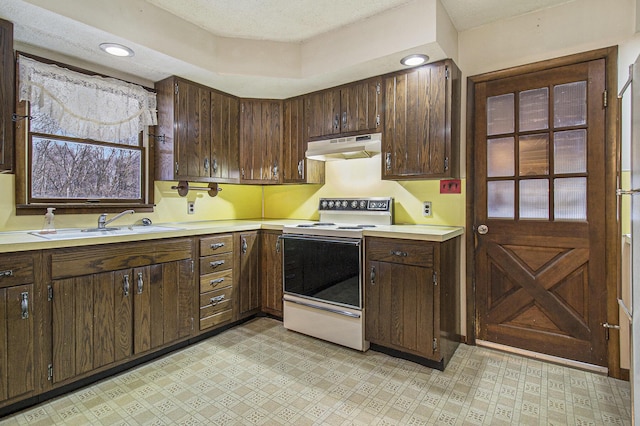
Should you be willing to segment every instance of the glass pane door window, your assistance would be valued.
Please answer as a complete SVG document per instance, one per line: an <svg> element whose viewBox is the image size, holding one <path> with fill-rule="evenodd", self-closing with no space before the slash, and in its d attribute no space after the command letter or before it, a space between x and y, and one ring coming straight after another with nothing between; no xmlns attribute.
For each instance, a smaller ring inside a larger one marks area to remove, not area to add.
<svg viewBox="0 0 640 426"><path fill-rule="evenodd" d="M487 150L486 154L487 200L487 216L495 219L569 221L585 221L587 217L587 137L588 133L587 110L587 81L577 81L570 83L532 89L487 97Z"/></svg>

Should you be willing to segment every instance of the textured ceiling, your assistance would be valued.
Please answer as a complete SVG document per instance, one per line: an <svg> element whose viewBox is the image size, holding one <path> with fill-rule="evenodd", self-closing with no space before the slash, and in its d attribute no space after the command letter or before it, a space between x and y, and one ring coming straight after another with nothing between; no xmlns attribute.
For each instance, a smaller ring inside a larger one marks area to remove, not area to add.
<svg viewBox="0 0 640 426"><path fill-rule="evenodd" d="M173 74L243 97L284 98L399 69L399 57L410 52L426 53L436 60L451 54L428 37L432 29L418 25L423 22L434 22L434 0L110 0L106 2L93 0L0 0L0 17L14 23L16 49L147 85ZM458 32L495 21L564 3L569 0L440 0ZM106 55L96 47L103 42L118 42L130 46L136 53L134 58L117 58ZM249 50L253 58L245 62L243 54ZM457 40L449 44L449 51L456 49ZM367 38L376 39L376 43L368 43Z"/></svg>

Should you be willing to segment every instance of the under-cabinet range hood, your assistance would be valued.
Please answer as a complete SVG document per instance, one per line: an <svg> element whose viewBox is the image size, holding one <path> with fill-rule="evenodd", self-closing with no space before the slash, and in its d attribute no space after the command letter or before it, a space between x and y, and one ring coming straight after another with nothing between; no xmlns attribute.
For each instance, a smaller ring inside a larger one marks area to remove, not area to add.
<svg viewBox="0 0 640 426"><path fill-rule="evenodd" d="M309 142L306 154L306 158L323 161L363 158L368 158L380 154L381 150L381 133L338 138Z"/></svg>

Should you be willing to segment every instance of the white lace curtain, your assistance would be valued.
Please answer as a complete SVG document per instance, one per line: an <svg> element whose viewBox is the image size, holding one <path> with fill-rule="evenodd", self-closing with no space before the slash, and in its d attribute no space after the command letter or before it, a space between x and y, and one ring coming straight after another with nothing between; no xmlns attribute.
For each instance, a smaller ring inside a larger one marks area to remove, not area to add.
<svg viewBox="0 0 640 426"><path fill-rule="evenodd" d="M19 56L19 101L25 100L38 105L40 113L48 115L65 133L80 138L116 142L127 140L136 135L147 126L157 124L156 103L155 93L149 92L140 86L112 78L87 75L69 70L55 65L45 64L23 56Z"/></svg>

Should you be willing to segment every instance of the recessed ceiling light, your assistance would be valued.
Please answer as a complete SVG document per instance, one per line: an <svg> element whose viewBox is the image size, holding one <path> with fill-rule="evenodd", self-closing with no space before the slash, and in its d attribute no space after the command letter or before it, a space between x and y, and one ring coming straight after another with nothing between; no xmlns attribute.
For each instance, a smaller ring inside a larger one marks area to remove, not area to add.
<svg viewBox="0 0 640 426"><path fill-rule="evenodd" d="M134 56L133 50L123 45L115 43L103 43L98 46L105 52L115 56L124 57L129 57Z"/></svg>
<svg viewBox="0 0 640 426"><path fill-rule="evenodd" d="M421 65L425 63L429 60L429 56L422 54L413 54L405 57L401 59L400 63L406 66L414 66Z"/></svg>

